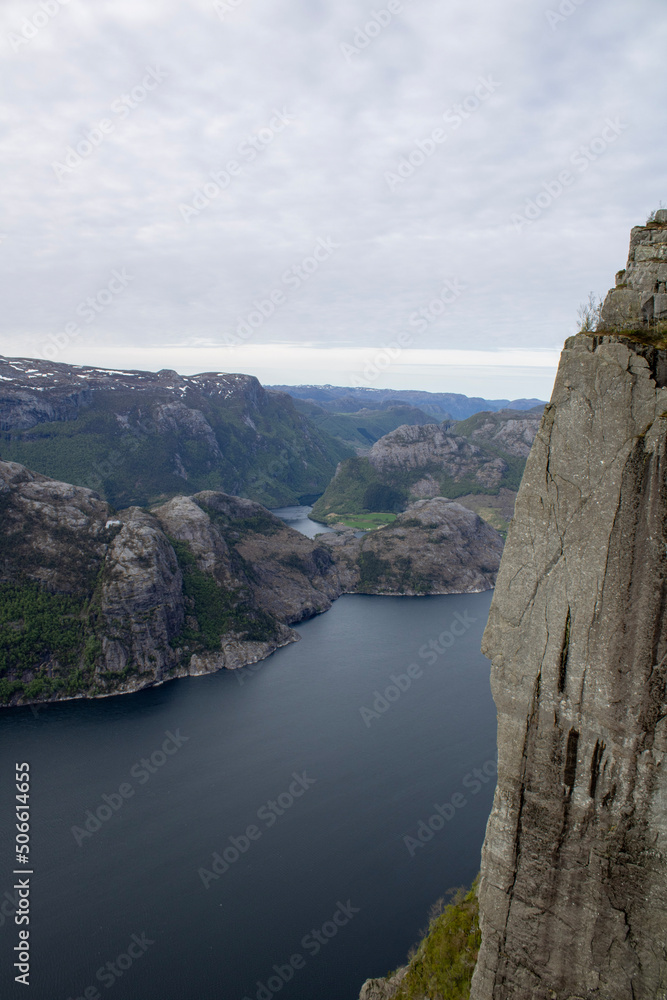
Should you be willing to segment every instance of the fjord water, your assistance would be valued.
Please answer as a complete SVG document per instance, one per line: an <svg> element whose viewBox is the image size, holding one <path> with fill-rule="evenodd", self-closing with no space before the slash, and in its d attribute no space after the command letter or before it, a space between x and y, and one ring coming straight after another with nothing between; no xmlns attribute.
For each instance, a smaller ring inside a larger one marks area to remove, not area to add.
<svg viewBox="0 0 667 1000"><path fill-rule="evenodd" d="M496 730L487 663L478 651L491 593L427 598L342 597L329 612L299 626L301 641L244 670L180 680L132 695L2 712L0 719L2 774L0 793L0 896L6 903L13 893L13 762L29 761L32 775L31 988L14 984L13 951L18 935L9 903L0 912L0 975L3 999L29 995L35 1000L109 996L117 1000L354 1000L364 979L396 968L425 925L429 906L450 887L473 881L493 793ZM448 649L424 657L418 651L445 631ZM361 715L392 682L392 673L406 690L392 689L376 706L378 716ZM213 866L214 852L228 859L229 868L214 879ZM410 852L404 838L418 836L432 838ZM407 668L414 662L423 672L406 686Z"/></svg>
<svg viewBox="0 0 667 1000"><path fill-rule="evenodd" d="M312 506L300 505L294 505L285 507L272 509L272 513L279 517L291 527L310 538L314 538L316 534L331 532L333 529L310 519L309 514L312 510Z"/></svg>

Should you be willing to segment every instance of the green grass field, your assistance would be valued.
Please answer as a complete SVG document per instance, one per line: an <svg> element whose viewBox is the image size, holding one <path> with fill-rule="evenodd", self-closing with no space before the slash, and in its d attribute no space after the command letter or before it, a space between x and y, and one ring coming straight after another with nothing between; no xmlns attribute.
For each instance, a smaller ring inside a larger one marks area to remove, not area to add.
<svg viewBox="0 0 667 1000"><path fill-rule="evenodd" d="M330 515L327 519L329 523L341 523L358 530L373 530L391 523L396 520L397 515L390 513L368 513L370 514L348 515Z"/></svg>

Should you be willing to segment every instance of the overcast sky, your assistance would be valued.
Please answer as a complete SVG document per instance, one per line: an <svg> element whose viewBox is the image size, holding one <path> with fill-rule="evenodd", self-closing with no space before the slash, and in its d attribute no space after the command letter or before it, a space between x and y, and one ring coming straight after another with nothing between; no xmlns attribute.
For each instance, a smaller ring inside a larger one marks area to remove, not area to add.
<svg viewBox="0 0 667 1000"><path fill-rule="evenodd" d="M4 181L2 231L2 353L122 368L247 371L270 383L363 384L501 396L548 396L559 349L576 327L576 310L591 290L603 296L626 259L629 229L667 198L667 77L667 10L663 0L466 0L287 0L3 0L0 17L5 99L1 134Z"/></svg>

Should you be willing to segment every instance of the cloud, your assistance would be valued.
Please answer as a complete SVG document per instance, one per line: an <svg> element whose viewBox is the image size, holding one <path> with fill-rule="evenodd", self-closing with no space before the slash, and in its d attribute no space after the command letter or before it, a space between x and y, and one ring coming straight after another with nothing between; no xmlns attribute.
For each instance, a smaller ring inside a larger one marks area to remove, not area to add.
<svg viewBox="0 0 667 1000"><path fill-rule="evenodd" d="M3 328L0 349L5 354L37 353L47 337L71 322L81 301L104 287L112 270L126 268L134 280L86 332L86 350L155 351L155 368L162 367L158 343L220 342L323 238L341 245L259 330L253 344L301 343L340 349L381 347L405 329L411 315L433 299L447 278L465 284L466 292L422 333L415 350L555 348L573 331L577 306L592 289L603 294L626 257L628 229L667 196L664 187L666 90L662 61L667 22L662 0L583 2L554 26L548 15L563 4L528 0L405 0L389 3L243 0L215 5L203 0L102 0L94 5L50 0L57 12L16 48L41 5L7 0L0 15L5 94L0 147L12 170L6 184L1 229ZM566 168L574 180L519 232L516 218ZM592 144L610 119L624 123L614 142L579 169L571 160ZM203 190L209 202L186 222L179 207L193 204ZM93 146L70 170L57 172L69 150L86 149ZM475 107L475 94L483 80L496 81L491 93ZM232 162L239 166L227 185L212 180ZM289 124L268 139L277 113L289 116ZM386 177L407 162L401 181L392 187ZM142 82L150 72L163 78L149 91Z"/></svg>

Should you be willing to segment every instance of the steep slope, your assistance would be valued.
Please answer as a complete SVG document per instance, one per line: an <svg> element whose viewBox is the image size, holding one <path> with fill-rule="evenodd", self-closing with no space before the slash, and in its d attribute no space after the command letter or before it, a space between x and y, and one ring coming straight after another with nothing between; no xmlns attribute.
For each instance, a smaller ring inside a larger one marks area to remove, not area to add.
<svg viewBox="0 0 667 1000"><path fill-rule="evenodd" d="M482 944L471 993L472 1000L574 1000L652 1000L667 995L667 593L667 346L659 317L667 274L667 211L653 225L633 230L625 287L609 293L598 332L566 341L554 391L527 463L484 637L484 651L492 660L492 687L498 710L499 783L484 845L480 897Z"/></svg>
<svg viewBox="0 0 667 1000"><path fill-rule="evenodd" d="M250 580L234 544L254 533L257 526L252 517L272 516L256 503L228 498L231 509L238 504L225 539L193 498L183 498L152 514L135 506L117 514L92 491L52 480L12 463L0 462L0 701L13 703L130 691L174 677L255 662L298 636L284 625L306 613L330 607L330 601L301 578L298 593L285 580L283 605L274 611L262 598L262 588ZM302 544L300 535L277 521L288 553ZM221 494L203 494L213 504Z"/></svg>
<svg viewBox="0 0 667 1000"><path fill-rule="evenodd" d="M177 494L215 488L277 506L320 494L333 474L337 463L352 452L297 412L289 396L265 390L253 376L211 373L185 377L173 372L110 371L34 360L0 358L0 451L3 459L16 461L46 475L94 489L116 506L151 503Z"/></svg>

